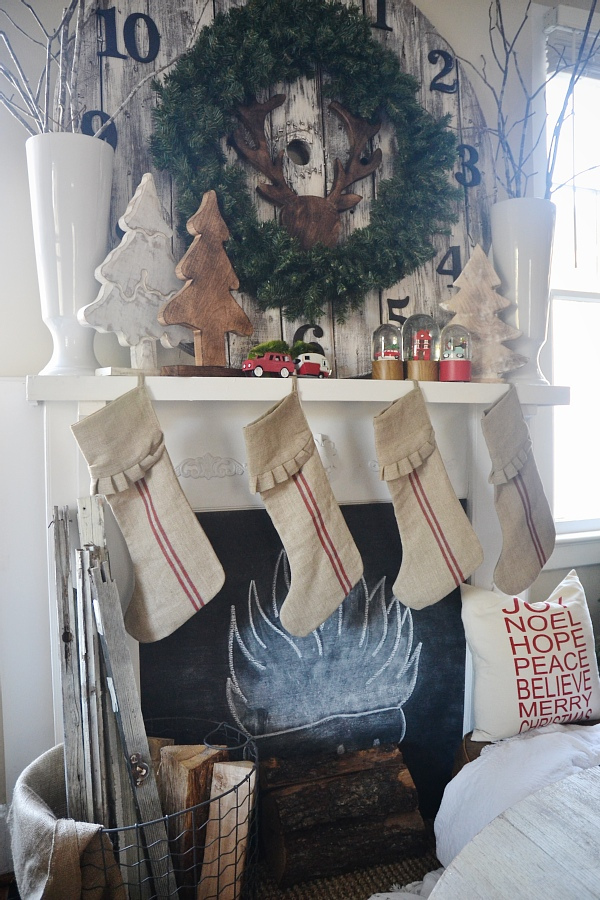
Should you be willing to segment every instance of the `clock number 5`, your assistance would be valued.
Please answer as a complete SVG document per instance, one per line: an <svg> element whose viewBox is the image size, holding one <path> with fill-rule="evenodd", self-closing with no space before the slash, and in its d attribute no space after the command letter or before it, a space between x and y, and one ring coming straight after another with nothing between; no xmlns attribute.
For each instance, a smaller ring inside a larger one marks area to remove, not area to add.
<svg viewBox="0 0 600 900"><path fill-rule="evenodd" d="M104 56L125 59L129 57L140 63L150 63L157 57L160 47L160 35L154 20L149 16L143 13L133 13L127 16L123 28L123 38L127 54L121 53L118 48L118 40L116 22L116 7L112 7L105 9L98 9L96 13L99 21L104 20L104 49L98 51L98 56ZM138 45L137 28L138 23L144 23L147 33L147 51L143 56Z"/></svg>
<svg viewBox="0 0 600 900"><path fill-rule="evenodd" d="M428 58L429 62L435 65L441 60L443 65L441 71L437 73L431 81L429 86L431 91L438 91L444 93L456 93L458 90L458 79L456 78L450 83L446 83L442 80L452 72L455 66L455 60L452 54L445 50L439 49L429 51Z"/></svg>

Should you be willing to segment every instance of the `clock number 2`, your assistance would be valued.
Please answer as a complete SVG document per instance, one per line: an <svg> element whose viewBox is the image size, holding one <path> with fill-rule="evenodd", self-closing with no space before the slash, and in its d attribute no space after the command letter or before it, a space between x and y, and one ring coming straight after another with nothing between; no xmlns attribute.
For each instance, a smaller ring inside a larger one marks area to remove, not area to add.
<svg viewBox="0 0 600 900"><path fill-rule="evenodd" d="M127 16L123 28L123 38L127 54L119 52L116 19L116 7L111 7L106 9L98 9L96 13L99 21L104 20L104 49L98 51L98 56L104 56L123 59L130 57L139 63L150 63L156 58L160 49L160 35L154 20L149 16L143 13L133 13ZM147 50L143 56L138 45L137 27L139 22L146 26L147 38Z"/></svg>
<svg viewBox="0 0 600 900"><path fill-rule="evenodd" d="M437 73L431 81L429 87L431 91L438 91L444 93L456 93L458 90L458 81L456 77L451 83L446 83L442 80L453 71L455 64L455 60L452 54L445 50L439 49L429 51L428 59L431 64L436 64L441 60L443 64L441 71Z"/></svg>

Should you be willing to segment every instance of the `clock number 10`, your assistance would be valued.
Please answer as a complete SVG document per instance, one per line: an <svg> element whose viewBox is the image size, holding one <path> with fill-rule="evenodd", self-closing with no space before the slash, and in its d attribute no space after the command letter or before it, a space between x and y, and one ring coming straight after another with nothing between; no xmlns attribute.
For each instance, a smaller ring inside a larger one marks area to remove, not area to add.
<svg viewBox="0 0 600 900"><path fill-rule="evenodd" d="M125 59L130 58L140 63L152 63L158 54L160 49L160 35L154 20L148 15L141 13L131 13L125 20L123 27L123 40L127 53L123 53L119 50L115 7L96 10L99 31L102 31L102 21L104 26L104 48L98 51L98 56ZM100 126L110 118L104 110L87 110L81 119L81 133L93 136ZM101 137L116 149L117 143L117 133L115 125L111 123ZM140 48L138 42L138 24L143 24L146 30L147 48L144 54Z"/></svg>
<svg viewBox="0 0 600 900"><path fill-rule="evenodd" d="M104 56L123 59L130 57L139 63L150 63L156 58L160 49L160 35L154 20L145 13L131 13L125 20L123 27L123 39L127 54L119 51L116 18L116 7L111 7L106 9L98 9L96 13L99 21L104 21L104 49L98 51L98 56ZM142 22L145 27L147 34L147 49L144 55L138 45L137 28Z"/></svg>

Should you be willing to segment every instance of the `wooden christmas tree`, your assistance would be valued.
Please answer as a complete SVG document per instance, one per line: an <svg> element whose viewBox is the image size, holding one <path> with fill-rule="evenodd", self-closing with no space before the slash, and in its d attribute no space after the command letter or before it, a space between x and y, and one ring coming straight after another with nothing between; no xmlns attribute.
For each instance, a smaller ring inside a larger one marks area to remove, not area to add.
<svg viewBox="0 0 600 900"><path fill-rule="evenodd" d="M449 301L439 305L445 310L455 313L449 324L460 324L470 332L472 339L472 382L502 382L505 374L525 364L526 358L510 350L503 342L520 337L521 332L504 322L496 313L510 306L510 302L497 293L496 289L501 281L480 245L477 245L467 263L453 285L458 289Z"/></svg>
<svg viewBox="0 0 600 900"><path fill-rule="evenodd" d="M215 191L211 190L205 193L199 209L187 222L187 231L194 236L193 242L176 268L177 277L187 282L159 313L159 321L166 325L185 325L193 330L196 368L213 369L196 374L228 374L226 362L225 337L228 332L246 336L252 334L253 327L246 314L231 294L240 284L223 246L230 234L220 214ZM184 374L179 370L168 374Z"/></svg>
<svg viewBox="0 0 600 900"><path fill-rule="evenodd" d="M119 245L112 250L96 270L95 277L102 285L95 301L79 310L78 317L82 323L90 325L100 332L115 332L121 346L130 346L131 369L117 369L105 370L110 374L122 374L132 371L141 371L147 374L158 374L156 344L159 339L164 348L173 348L192 339L189 330L181 326L167 327L158 322L158 313L168 299L176 294L180 286L175 270L175 261L171 249L172 231L163 218L153 178L150 173L145 173L134 195L118 223L125 233Z"/></svg>

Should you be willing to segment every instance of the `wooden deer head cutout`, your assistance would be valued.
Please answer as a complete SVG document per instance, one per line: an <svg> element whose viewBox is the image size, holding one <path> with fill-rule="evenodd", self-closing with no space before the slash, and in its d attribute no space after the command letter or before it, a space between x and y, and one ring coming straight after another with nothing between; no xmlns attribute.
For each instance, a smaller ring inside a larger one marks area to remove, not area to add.
<svg viewBox="0 0 600 900"><path fill-rule="evenodd" d="M265 119L270 112L284 103L286 96L279 93L263 103L255 102L247 106L238 107L237 114L241 124L231 137L231 143L240 157L250 163L256 170L270 179L271 184L262 183L257 186L257 193L281 209L280 223L290 234L298 239L303 249L308 250L319 242L330 248L337 244L341 228L340 213L355 207L362 199L362 195L343 193L351 184L364 178L378 168L382 160L381 149L375 150L369 159L363 161L366 144L379 130L380 124L371 125L367 120L355 116L334 100L329 106L344 123L350 139L350 155L344 166L339 159L335 159L333 185L327 197L298 195L286 182L283 171L284 149L272 160L265 135Z"/></svg>

